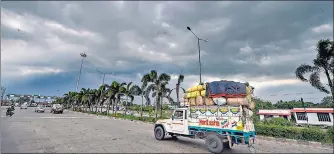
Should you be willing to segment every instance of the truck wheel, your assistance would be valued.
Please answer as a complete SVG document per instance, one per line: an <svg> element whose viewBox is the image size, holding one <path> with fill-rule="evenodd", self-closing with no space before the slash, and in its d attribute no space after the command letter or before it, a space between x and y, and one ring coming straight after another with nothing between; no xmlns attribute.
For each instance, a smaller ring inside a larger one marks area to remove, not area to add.
<svg viewBox="0 0 334 154"><path fill-rule="evenodd" d="M157 126L154 131L155 137L157 140L163 140L165 136L165 132L163 128L161 126Z"/></svg>
<svg viewBox="0 0 334 154"><path fill-rule="evenodd" d="M210 134L212 135L209 135L206 137L205 144L209 151L213 153L217 154L222 152L224 147L223 148L223 143L221 139L216 135Z"/></svg>

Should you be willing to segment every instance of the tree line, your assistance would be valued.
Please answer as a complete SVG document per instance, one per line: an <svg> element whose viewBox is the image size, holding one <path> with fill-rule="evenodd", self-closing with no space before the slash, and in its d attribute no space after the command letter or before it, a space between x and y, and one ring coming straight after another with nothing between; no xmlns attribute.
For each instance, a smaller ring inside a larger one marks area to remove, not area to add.
<svg viewBox="0 0 334 154"><path fill-rule="evenodd" d="M256 105L255 109L257 110L262 109L286 109L301 108L305 108L303 107L310 108L329 108L334 107L332 96L327 96L322 99L321 103L316 103L310 102L308 101L303 103L301 100L297 100L283 101L282 100L278 101L275 103L273 103L269 101L264 100L260 98L253 98L254 101Z"/></svg>
<svg viewBox="0 0 334 154"><path fill-rule="evenodd" d="M144 109L148 107L152 107L150 97L155 98L154 107L155 115L155 119L157 119L159 109L162 111L164 107L162 104L163 99L166 98L171 105L178 105L179 101L174 101L170 96L173 90L176 90L177 100L179 100L179 89L185 90L180 85L181 82L183 82L184 76L180 74L175 88L171 89L166 87L171 79L170 75L164 73L158 74L156 70L152 70L143 76L141 80L142 85L140 86L136 85L131 82L127 83L114 81L110 84L105 84L101 85L98 89L83 88L78 92L69 92L64 95L64 97L57 99L52 103L58 103L62 104L66 107L71 107L76 110L83 108L85 112L98 112L98 105L100 108L101 113L103 105L107 102L107 107L106 114L109 114L110 108L115 115L116 113L116 107L122 104L125 108L124 113L125 116L130 106L132 106L135 96L141 96L141 102L140 109L142 118ZM126 100L122 102L122 98Z"/></svg>

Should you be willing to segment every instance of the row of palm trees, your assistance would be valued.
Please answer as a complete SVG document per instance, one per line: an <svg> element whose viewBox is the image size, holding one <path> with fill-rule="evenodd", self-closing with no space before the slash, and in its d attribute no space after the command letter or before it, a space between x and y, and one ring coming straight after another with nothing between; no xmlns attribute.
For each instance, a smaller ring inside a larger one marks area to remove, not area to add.
<svg viewBox="0 0 334 154"><path fill-rule="evenodd" d="M115 116L116 112L115 108L121 103L121 98L125 99L125 105L124 116L127 113L129 105L133 103L135 96L141 96L141 111L140 116L143 117L143 110L144 106L150 106L151 104L150 96L155 99L155 121L158 117L158 109L160 108L162 114L162 102L165 97L171 105L179 105L179 92L181 88L185 93L185 89L180 86L184 79L184 75L180 74L175 88L171 89L166 87L171 79L170 75L163 73L159 75L156 70L152 70L143 76L141 80L142 85L140 87L130 82L129 83L113 81L110 85L106 84L101 85L98 89L82 88L80 92L69 92L62 97L56 100L55 103L61 103L68 108L72 107L74 111L75 110L81 110L85 112L98 112L98 105L100 108L101 113L102 111L102 107L107 100L108 102L106 114L109 114L110 106ZM174 101L170 96L170 95L174 89L176 92L177 101Z"/></svg>

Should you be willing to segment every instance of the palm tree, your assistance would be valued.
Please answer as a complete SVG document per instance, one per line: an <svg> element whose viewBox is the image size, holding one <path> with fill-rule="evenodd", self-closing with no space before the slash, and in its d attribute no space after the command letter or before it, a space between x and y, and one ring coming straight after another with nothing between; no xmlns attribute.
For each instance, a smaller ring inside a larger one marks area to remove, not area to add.
<svg viewBox="0 0 334 154"><path fill-rule="evenodd" d="M91 89L87 88L89 89L82 88L81 90L82 96L82 104L84 108L84 111L87 112L87 106L88 108L90 101L89 103L90 99L90 95Z"/></svg>
<svg viewBox="0 0 334 154"><path fill-rule="evenodd" d="M171 102L174 102L172 98L170 97L171 91L168 87L167 89L165 85L162 85L161 87L160 94L159 92L160 96L158 96L159 102L158 100L159 104L161 113L160 112L160 117L162 117L163 109L163 98L166 98L169 102L171 105ZM153 92L152 95L152 97L157 97L157 93L155 92Z"/></svg>
<svg viewBox="0 0 334 154"><path fill-rule="evenodd" d="M74 106L75 104L75 108L73 109L77 110L78 107L81 103L82 98L82 94L80 90L80 93L76 93L75 97L74 98L75 102Z"/></svg>
<svg viewBox="0 0 334 154"><path fill-rule="evenodd" d="M156 98L155 109L155 122L157 119L157 112L158 108L159 96L161 96L161 90L162 86L163 86L167 85L171 78L170 76L164 73L163 73L158 76L157 72L155 70L151 70L149 74L144 75L142 80L143 84L151 83L149 85L146 90L148 94L150 91L155 92L158 94Z"/></svg>
<svg viewBox="0 0 334 154"><path fill-rule="evenodd" d="M141 110L140 116L142 119L143 113L144 99L144 98L146 99L146 103L144 104L149 105L150 103L149 93L146 93L147 83L146 84L142 83L142 85L140 89L141 89L141 93L140 94L142 102L141 101L141 106L140 110ZM140 81L143 82L143 81L144 80Z"/></svg>
<svg viewBox="0 0 334 154"><path fill-rule="evenodd" d="M68 105L71 105L72 106L72 110L74 110L74 105L75 97L77 93L75 92L68 92L68 94L67 94L69 98L68 101Z"/></svg>
<svg viewBox="0 0 334 154"><path fill-rule="evenodd" d="M94 112L97 112L97 105L100 105L101 112L102 114L102 110L103 104L104 103L106 99L105 100L106 96L106 90L108 86L107 84L103 84L103 86L102 84L96 92L96 96L98 97L96 103L96 111Z"/></svg>
<svg viewBox="0 0 334 154"><path fill-rule="evenodd" d="M64 94L63 101L64 101L63 105L64 104L65 109L68 109L69 102L70 100L70 96L68 94Z"/></svg>
<svg viewBox="0 0 334 154"><path fill-rule="evenodd" d="M334 45L332 40L326 39L327 40L322 40L318 41L317 46L317 55L315 59L313 61L313 66L305 64L300 65L296 70L295 73L297 78L304 82L308 82L315 88L323 92L328 94L331 93L333 98L334 96L334 89L333 85L334 73L334 54L333 47ZM328 81L328 85L330 89L330 91L321 83L320 79L320 75L321 71L325 73ZM311 74L308 79L304 78L304 73L311 73Z"/></svg>
<svg viewBox="0 0 334 154"><path fill-rule="evenodd" d="M183 82L184 78L184 75L182 75L182 71L178 78L177 85L176 83L176 88L174 88L170 91L173 92L171 91L176 90L177 104L175 105L179 106L180 106L179 97L179 93L180 87L182 89L185 94L186 92L186 90L182 87L179 85ZM174 105L176 104L172 104Z"/></svg>
<svg viewBox="0 0 334 154"><path fill-rule="evenodd" d="M110 109L110 105L112 102L112 108L114 114L115 112L115 103L118 103L115 101L119 99L116 98L116 96L118 93L122 93L124 90L124 85L125 87L126 83L118 83L117 81L113 81L111 85L108 88L106 92L107 92L107 95L110 103L109 103L107 112L108 114Z"/></svg>
<svg viewBox="0 0 334 154"><path fill-rule="evenodd" d="M132 82L129 82L126 87L125 92L124 90L124 94L126 97L125 112L124 116L125 115L126 116L127 109L129 105L129 104L133 103L134 99L134 96L139 96L141 93L141 89L140 87L136 85L132 85ZM130 98L130 101L127 100Z"/></svg>
<svg viewBox="0 0 334 154"><path fill-rule="evenodd" d="M88 104L89 112L93 111L92 106L93 106L93 102L97 99L96 95L95 95L97 90L96 89L92 89L88 92L87 96L88 94Z"/></svg>

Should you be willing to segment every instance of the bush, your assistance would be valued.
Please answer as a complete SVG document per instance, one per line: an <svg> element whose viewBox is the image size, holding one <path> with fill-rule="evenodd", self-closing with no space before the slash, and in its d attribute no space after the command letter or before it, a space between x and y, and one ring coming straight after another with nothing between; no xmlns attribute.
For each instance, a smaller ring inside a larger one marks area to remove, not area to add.
<svg viewBox="0 0 334 154"><path fill-rule="evenodd" d="M319 128L312 127L310 128L302 128L291 126L286 126L262 124L256 124L255 126L255 130L258 135L262 135L266 136L277 137L293 139L302 140L313 141L322 142L326 141L329 142L328 139L328 134L324 131Z"/></svg>
<svg viewBox="0 0 334 154"><path fill-rule="evenodd" d="M267 119L262 123L269 125L273 125L286 126L293 126L293 123L281 117L277 118L273 118Z"/></svg>
<svg viewBox="0 0 334 154"><path fill-rule="evenodd" d="M330 127L327 131L327 136L326 141L329 142L334 143L334 126Z"/></svg>

